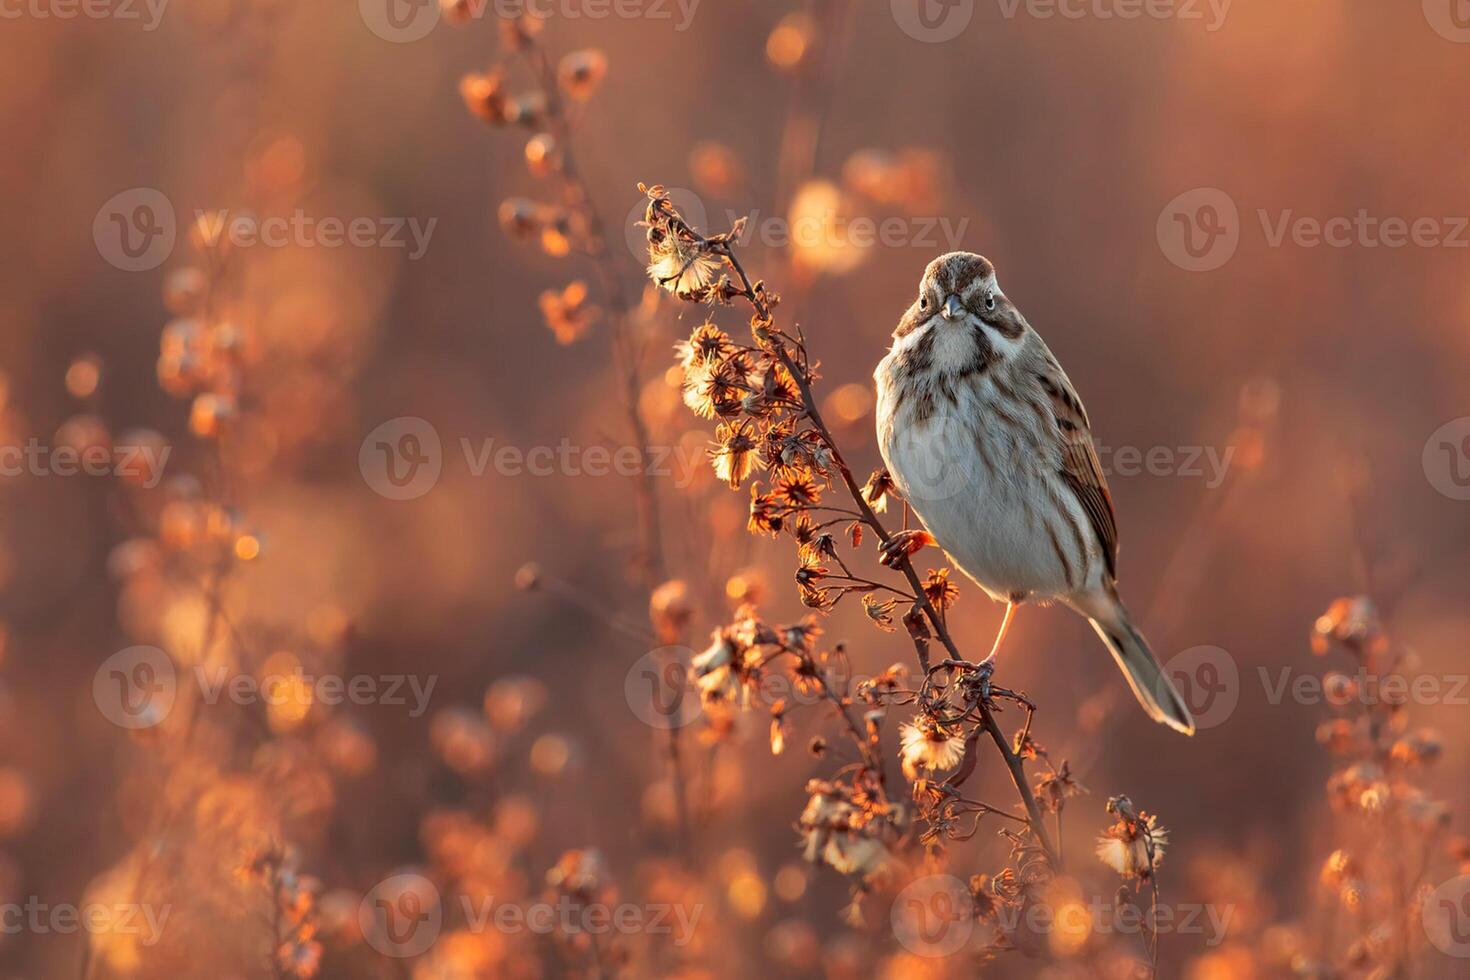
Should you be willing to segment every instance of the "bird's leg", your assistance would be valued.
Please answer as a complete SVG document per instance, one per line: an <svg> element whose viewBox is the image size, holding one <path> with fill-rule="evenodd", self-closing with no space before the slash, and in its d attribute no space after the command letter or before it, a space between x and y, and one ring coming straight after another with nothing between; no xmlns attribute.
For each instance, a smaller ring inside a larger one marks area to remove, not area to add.
<svg viewBox="0 0 1470 980"><path fill-rule="evenodd" d="M927 546L936 545L936 540L925 530L904 530L893 533L880 548L880 562L886 567L897 567L907 558Z"/></svg>
<svg viewBox="0 0 1470 980"><path fill-rule="evenodd" d="M1007 605L1003 620L990 652L980 663L981 667L988 667L993 670L997 655L1008 632L1018 606L1017 602L1011 600Z"/></svg>

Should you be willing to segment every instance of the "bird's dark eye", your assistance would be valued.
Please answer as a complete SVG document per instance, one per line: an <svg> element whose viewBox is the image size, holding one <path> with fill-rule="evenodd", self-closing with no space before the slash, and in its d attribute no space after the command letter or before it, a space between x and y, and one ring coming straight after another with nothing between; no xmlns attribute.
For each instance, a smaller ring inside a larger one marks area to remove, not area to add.
<svg viewBox="0 0 1470 980"><path fill-rule="evenodd" d="M928 304L927 296L922 296L920 302L920 310L927 310Z"/></svg>
<svg viewBox="0 0 1470 980"><path fill-rule="evenodd" d="M992 292L986 295L985 303L987 311L993 311L996 307L996 301L995 296Z"/></svg>

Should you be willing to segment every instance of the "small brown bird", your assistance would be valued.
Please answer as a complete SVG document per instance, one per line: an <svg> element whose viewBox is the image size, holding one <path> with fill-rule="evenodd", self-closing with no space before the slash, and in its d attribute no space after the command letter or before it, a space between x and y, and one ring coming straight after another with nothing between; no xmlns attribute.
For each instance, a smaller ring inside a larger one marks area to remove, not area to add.
<svg viewBox="0 0 1470 980"><path fill-rule="evenodd" d="M916 299L900 320L889 352L877 367L877 430L881 452L896 487L928 530L895 534L884 557L888 562L936 542L959 568L1008 609L988 660L998 652L1019 603L1057 600L1088 619L1111 652L1145 711L1154 719L1188 735L1196 730L1191 714L1130 617L1116 590L1117 528L1110 495L1093 443L1087 414L1067 376L1043 340L999 288L992 263L978 254L952 251L928 264Z"/></svg>

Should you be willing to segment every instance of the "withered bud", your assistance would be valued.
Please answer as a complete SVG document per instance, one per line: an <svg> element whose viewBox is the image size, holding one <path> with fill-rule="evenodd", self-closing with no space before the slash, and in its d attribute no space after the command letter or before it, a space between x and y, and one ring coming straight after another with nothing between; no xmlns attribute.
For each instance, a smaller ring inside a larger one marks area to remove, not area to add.
<svg viewBox="0 0 1470 980"><path fill-rule="evenodd" d="M217 436L225 424L236 416L237 408L234 398L228 395L209 393L204 393L195 398L191 411L189 425L191 432L200 437L209 438Z"/></svg>
<svg viewBox="0 0 1470 980"><path fill-rule="evenodd" d="M585 49L567 54L561 61L558 70L558 81L563 91L574 101L584 102L590 99L607 73L608 61L604 53L596 49Z"/></svg>
<svg viewBox="0 0 1470 980"><path fill-rule="evenodd" d="M687 586L684 581L675 579L664 582L654 590L650 598L649 609L650 620L660 641L665 644L675 644L684 634L693 612L689 599Z"/></svg>
<svg viewBox="0 0 1470 980"><path fill-rule="evenodd" d="M542 225L540 210L534 202L524 198L509 198L502 202L498 210L499 222L506 233L516 238L528 238L538 233Z"/></svg>
<svg viewBox="0 0 1470 980"><path fill-rule="evenodd" d="M546 97L540 92L528 92L508 100L505 106L505 121L528 128L539 128L548 118Z"/></svg>
<svg viewBox="0 0 1470 980"><path fill-rule="evenodd" d="M550 133L539 133L531 138L526 145L525 158L529 169L533 176L540 177L548 176L557 169L557 144L555 139Z"/></svg>
<svg viewBox="0 0 1470 980"><path fill-rule="evenodd" d="M508 121L506 97L503 88L503 75L497 70L486 73L470 73L462 77L460 84L460 94L466 106L472 113L485 122L498 125Z"/></svg>

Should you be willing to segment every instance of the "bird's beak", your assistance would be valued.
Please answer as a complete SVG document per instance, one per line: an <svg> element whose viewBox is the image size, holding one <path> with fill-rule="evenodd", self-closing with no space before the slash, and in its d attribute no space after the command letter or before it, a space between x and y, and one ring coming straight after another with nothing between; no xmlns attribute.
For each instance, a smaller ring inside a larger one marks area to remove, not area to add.
<svg viewBox="0 0 1470 980"><path fill-rule="evenodd" d="M959 298L955 295L951 294L946 299L945 304L941 312L943 317L947 320L955 320L964 316L965 310Z"/></svg>

